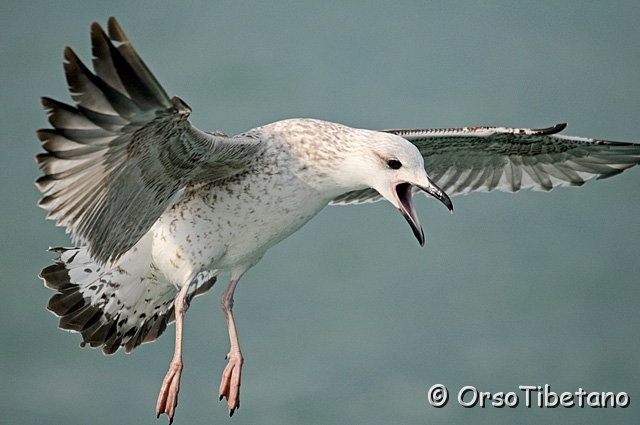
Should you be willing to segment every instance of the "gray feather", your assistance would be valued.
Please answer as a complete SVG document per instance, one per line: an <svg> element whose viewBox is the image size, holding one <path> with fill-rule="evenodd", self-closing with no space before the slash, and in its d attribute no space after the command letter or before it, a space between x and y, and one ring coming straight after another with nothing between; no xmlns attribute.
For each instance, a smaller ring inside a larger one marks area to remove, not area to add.
<svg viewBox="0 0 640 425"><path fill-rule="evenodd" d="M219 133L208 134L195 129L187 119L192 110L178 97L170 99L135 51L114 19L109 19L108 37L96 22L92 26L93 73L82 63L71 49L65 48L65 71L72 97L77 102L75 107L44 97L42 104L49 112L49 121L53 128L37 131L46 152L36 157L43 174L35 183L44 194L39 205L49 211L48 216L72 233L74 240L86 242L93 257L103 264L117 259L141 238L170 204L176 194L195 178L194 185L204 178L221 179L243 170L260 151L260 143L254 139L238 137L230 138Z"/></svg>

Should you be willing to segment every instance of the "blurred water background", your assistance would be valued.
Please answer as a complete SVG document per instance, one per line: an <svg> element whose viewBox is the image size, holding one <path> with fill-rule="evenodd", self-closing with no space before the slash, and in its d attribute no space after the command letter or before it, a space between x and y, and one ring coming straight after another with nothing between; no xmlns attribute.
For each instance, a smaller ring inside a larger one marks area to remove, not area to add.
<svg viewBox="0 0 640 425"><path fill-rule="evenodd" d="M40 150L34 130L48 126L38 96L69 100L61 66L63 45L71 45L85 62L90 59L89 24L115 15L138 51L170 95L179 94L193 109L192 120L198 128L234 134L271 121L293 117L313 117L366 128L490 125L543 127L567 120L567 134L640 142L640 2L588 2L436 2L328 1L318 2L34 1L4 2L0 19L0 197L0 415L6 424L162 424L154 416L155 399L173 351L173 327L156 343L144 345L129 355L104 356L97 350L78 348L80 337L56 329L57 320L44 308L51 293L36 276L54 258L45 248L70 244L63 230L54 226L36 206L39 195L32 182L39 174L32 157ZM640 402L639 305L640 299L640 169L632 169L617 177L551 193L477 194L454 198L456 213L452 216L438 203L420 196L416 205L428 239L421 250L401 216L388 203L328 208L303 229L273 249L242 280L237 290L235 312L245 359L240 408L231 420L216 394L229 342L218 299L226 278L194 303L186 319L185 367L175 423L283 424L638 423ZM548 385L554 391L627 392L632 399L629 408L526 408L519 385ZM518 408L462 408L456 401L457 391L467 384L491 393L515 391L521 398ZM449 405L438 410L427 403L428 388L440 382L451 391Z"/></svg>

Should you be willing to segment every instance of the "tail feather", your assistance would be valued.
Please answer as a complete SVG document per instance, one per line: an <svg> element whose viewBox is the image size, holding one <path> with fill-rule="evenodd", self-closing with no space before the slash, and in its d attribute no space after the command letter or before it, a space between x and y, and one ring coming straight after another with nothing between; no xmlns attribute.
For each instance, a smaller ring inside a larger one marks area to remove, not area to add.
<svg viewBox="0 0 640 425"><path fill-rule="evenodd" d="M89 345L94 348L101 347L105 354L115 353L121 346L128 353L143 343L155 341L166 329L168 324L175 320L174 301L178 291L174 286L156 276L149 265L141 267L142 262L135 252L128 253L112 266L100 266L89 255L86 248L54 248L61 255L53 264L43 269L40 276L44 281L45 286L58 292L50 298L47 308L60 318L59 328L81 333L83 340L81 346ZM212 287L216 280L215 272L203 272L198 275L191 284L187 298L189 303L194 296L202 294Z"/></svg>

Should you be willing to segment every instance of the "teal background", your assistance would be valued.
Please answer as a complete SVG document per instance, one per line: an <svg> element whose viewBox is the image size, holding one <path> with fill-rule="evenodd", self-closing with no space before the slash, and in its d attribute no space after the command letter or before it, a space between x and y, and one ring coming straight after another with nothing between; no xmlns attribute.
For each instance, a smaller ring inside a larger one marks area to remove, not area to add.
<svg viewBox="0 0 640 425"><path fill-rule="evenodd" d="M89 26L94 19L103 24L114 14L138 51L170 95L179 94L193 109L192 120L198 128L234 134L271 121L293 117L313 117L365 128L489 125L543 127L567 120L567 134L640 142L640 2L518 2L330 1L316 2L83 2L4 2L0 16L0 221L0 416L5 424L164 424L154 417L156 395L173 352L173 326L160 341L105 358L98 350L77 348L81 337L56 329L57 320L44 308L51 293L36 276L54 257L46 247L71 244L69 238L35 206L40 194L32 183L39 173L32 157L40 150L34 130L48 126L38 96L69 100L61 65L63 45L70 45L86 63L90 59ZM303 229L273 249L243 278L236 292L235 314L245 359L240 408L231 420L217 393L229 340L218 300L226 278L193 304L186 320L185 367L175 423L283 424L638 423L640 408L639 304L640 298L640 169L632 169L617 177L551 193L477 194L453 198L456 211L452 217L440 204L419 196L416 205L428 241L422 250L401 216L387 203L327 208ZM526 408L519 385L548 385L555 391L626 391L632 399L629 408ZM457 391L467 384L491 393L515 391L521 398L518 408L462 408L456 401ZM440 382L450 389L450 404L438 410L427 403L428 388Z"/></svg>

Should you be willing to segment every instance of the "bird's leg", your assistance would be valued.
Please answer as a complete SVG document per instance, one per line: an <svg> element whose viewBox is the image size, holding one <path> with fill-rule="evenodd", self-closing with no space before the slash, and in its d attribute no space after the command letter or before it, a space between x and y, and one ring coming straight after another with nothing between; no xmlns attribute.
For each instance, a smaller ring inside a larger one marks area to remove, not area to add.
<svg viewBox="0 0 640 425"><path fill-rule="evenodd" d="M241 374L241 370L243 362L243 358L241 353L232 311L233 305L233 296L238 279L232 279L221 297L222 308L227 321L230 340L230 350L227 356L228 363L223 373L219 393L220 400L226 396L230 417L239 406L239 397Z"/></svg>
<svg viewBox="0 0 640 425"><path fill-rule="evenodd" d="M174 302L176 327L174 355L170 364L169 369L163 381L157 402L156 411L158 417L163 413L167 415L170 424L172 423L177 403L178 395L180 384L180 378L183 367L182 356L182 344L184 316L189 306L188 301L186 298L189 286L189 284L185 284L181 289Z"/></svg>

